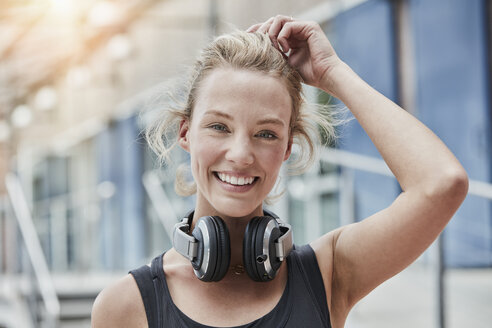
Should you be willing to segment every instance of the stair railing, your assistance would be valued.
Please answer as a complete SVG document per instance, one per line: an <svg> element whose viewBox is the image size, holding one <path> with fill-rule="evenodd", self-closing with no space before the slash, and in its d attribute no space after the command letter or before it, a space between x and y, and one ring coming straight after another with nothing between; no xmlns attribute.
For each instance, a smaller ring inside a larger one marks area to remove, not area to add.
<svg viewBox="0 0 492 328"><path fill-rule="evenodd" d="M47 263L46 259L41 246L27 201L24 194L19 178L14 173L7 173L5 180L7 190L11 203L14 215L17 222L25 244L28 256L32 265L33 269L39 288L42 300L47 313L46 320L47 326L56 327L59 319L60 311L60 304Z"/></svg>

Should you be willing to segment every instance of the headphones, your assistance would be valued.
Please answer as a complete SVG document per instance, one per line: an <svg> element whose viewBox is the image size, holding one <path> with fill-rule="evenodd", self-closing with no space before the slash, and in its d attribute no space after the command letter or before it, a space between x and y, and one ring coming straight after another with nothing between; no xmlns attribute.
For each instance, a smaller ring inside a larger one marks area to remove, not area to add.
<svg viewBox="0 0 492 328"><path fill-rule="evenodd" d="M194 211L190 211L184 219L175 225L173 235L173 246L176 251L191 261L195 274L200 280L208 282L213 281L220 281L228 271L230 263L230 241L228 229L224 221L218 216L206 216L199 218L190 236L190 226L193 219ZM253 217L248 224L245 231L243 243L243 260L245 269L249 277L255 281L270 281L275 277L282 262L287 256L293 247L293 239L291 226L278 218L274 213L264 210L264 216Z"/></svg>

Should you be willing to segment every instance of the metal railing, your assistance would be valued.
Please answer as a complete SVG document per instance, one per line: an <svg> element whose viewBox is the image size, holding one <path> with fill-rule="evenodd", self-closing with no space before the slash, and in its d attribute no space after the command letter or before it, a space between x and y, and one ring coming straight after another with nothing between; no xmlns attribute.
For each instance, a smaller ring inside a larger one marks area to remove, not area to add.
<svg viewBox="0 0 492 328"><path fill-rule="evenodd" d="M384 160L372 157L332 148L323 148L320 156L320 160L341 166L367 172L379 174L385 176L394 177L394 175L384 161ZM492 184L470 179L469 182L469 187L468 194L492 200Z"/></svg>
<svg viewBox="0 0 492 328"><path fill-rule="evenodd" d="M12 173L8 173L5 178L5 182L7 190L11 203L15 219L16 219L25 244L28 256L33 268L34 274L37 281L43 303L46 309L46 324L52 327L56 327L59 319L60 311L60 304L47 263L46 259L41 246L27 201L23 192L21 184L18 177Z"/></svg>
<svg viewBox="0 0 492 328"><path fill-rule="evenodd" d="M144 173L142 177L142 183L162 225L170 240L172 240L173 229L179 217L172 204L163 187L162 188L161 180L156 170L152 170Z"/></svg>

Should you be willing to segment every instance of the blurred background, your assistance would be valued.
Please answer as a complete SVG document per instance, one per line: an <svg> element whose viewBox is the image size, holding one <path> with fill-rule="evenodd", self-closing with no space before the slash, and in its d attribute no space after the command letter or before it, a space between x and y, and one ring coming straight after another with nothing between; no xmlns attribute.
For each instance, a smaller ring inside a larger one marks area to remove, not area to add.
<svg viewBox="0 0 492 328"><path fill-rule="evenodd" d="M363 79L428 125L453 150L471 178L469 195L438 241L405 271L381 285L352 310L346 327L492 327L492 163L491 140L492 6L488 0L270 0L125 0L0 0L0 327L89 327L92 302L100 289L171 247L170 236L174 223L193 206L193 198L179 198L173 191L175 166L159 166L140 133L166 105L165 90L182 80L198 52L214 35L249 26L279 13L320 22L339 54ZM293 225L296 244L303 244L341 225L357 221L388 206L402 190L358 123L354 119L340 131L342 137L334 146L323 149L319 160L310 171L300 176L286 176L281 183L288 192L271 208ZM312 102L326 102L328 96L306 87L306 95ZM187 160L187 154L177 149L173 154L176 163Z"/></svg>

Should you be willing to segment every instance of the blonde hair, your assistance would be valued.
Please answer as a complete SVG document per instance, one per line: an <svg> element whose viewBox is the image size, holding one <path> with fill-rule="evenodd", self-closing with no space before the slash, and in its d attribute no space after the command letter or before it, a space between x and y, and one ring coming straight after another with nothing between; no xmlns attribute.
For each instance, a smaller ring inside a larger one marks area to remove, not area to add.
<svg viewBox="0 0 492 328"><path fill-rule="evenodd" d="M201 51L192 69L184 99L181 103L174 98L175 108L167 108L162 112L162 116L147 127L145 135L150 147L157 155L161 163L170 162L170 153L176 144L180 121L185 120L191 120L193 116L193 110L201 83L212 70L219 68L229 68L258 71L277 78L283 81L290 95L292 106L290 126L290 135L300 152L288 164L291 173L302 173L315 161L316 147L322 143L335 140L335 125L337 125L333 112L328 105L309 104L305 101L302 91L302 79L298 72L290 66L282 53L274 48L268 35L261 33L249 33L242 31L236 31L218 37ZM186 196L196 193L196 186L191 187L186 183L182 170L177 173L175 188L178 194Z"/></svg>

